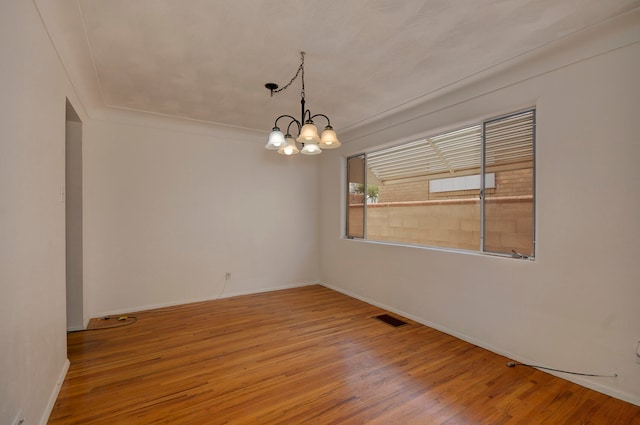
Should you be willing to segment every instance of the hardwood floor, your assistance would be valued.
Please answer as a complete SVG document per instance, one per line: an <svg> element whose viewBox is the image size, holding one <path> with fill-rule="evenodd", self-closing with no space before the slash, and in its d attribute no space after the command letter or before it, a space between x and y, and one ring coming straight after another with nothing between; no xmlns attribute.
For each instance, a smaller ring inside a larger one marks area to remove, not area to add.
<svg viewBox="0 0 640 425"><path fill-rule="evenodd" d="M138 321L130 325L104 330L70 333L68 339L71 365L48 424L448 424L640 424L640 408L530 368L506 368L507 359L417 323L394 328L371 317L385 311L318 285L294 289L218 300L134 313Z"/></svg>

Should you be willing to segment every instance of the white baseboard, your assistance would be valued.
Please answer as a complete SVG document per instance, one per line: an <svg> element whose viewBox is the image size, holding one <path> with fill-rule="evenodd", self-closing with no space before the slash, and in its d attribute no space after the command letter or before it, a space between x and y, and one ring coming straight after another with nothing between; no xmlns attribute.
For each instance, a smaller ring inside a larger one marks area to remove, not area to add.
<svg viewBox="0 0 640 425"><path fill-rule="evenodd" d="M66 359L62 369L57 380L44 412L40 421L40 425L46 425L48 421L59 394L60 390L65 378L70 365L70 360Z"/></svg>
<svg viewBox="0 0 640 425"><path fill-rule="evenodd" d="M344 294L351 297L405 317L414 321L462 340L497 354L503 356L521 363L530 364L538 363L533 359L529 359L522 356L515 355L499 348L483 342L469 336L435 323L429 321L360 295L341 288L320 281L319 284L328 288ZM615 398L640 406L640 397L588 379L584 377L540 369L537 369L560 378ZM602 378L615 381L616 378Z"/></svg>
<svg viewBox="0 0 640 425"><path fill-rule="evenodd" d="M172 302L149 305L138 306L122 309L115 310L92 314L91 317L100 317L124 314L129 314L133 312L137 312L181 305L199 302L210 301L226 298L276 291L321 284L318 280L317 281L309 282L278 286L245 291L231 292L224 292L217 296L180 300Z"/></svg>
<svg viewBox="0 0 640 425"><path fill-rule="evenodd" d="M290 285L286 285L275 287L266 288L257 290L253 290L236 292L231 292L215 298L214 299L226 298L247 295L270 292L276 291L296 288L314 285L321 285L317 280L313 282L308 282Z"/></svg>
<svg viewBox="0 0 640 425"><path fill-rule="evenodd" d="M70 326L68 327L67 328L67 332L72 332L81 331L85 329L86 329L86 327L78 326Z"/></svg>

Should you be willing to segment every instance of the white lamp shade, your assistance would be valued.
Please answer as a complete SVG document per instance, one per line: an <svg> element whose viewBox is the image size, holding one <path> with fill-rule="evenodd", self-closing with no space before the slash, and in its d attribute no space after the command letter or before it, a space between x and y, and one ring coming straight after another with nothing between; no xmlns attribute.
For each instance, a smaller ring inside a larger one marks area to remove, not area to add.
<svg viewBox="0 0 640 425"><path fill-rule="evenodd" d="M319 146L323 149L332 149L337 148L341 146L341 144L337 138L335 131L329 126L326 126L322 134Z"/></svg>
<svg viewBox="0 0 640 425"><path fill-rule="evenodd" d="M280 148L276 151L280 154L289 156L292 155L299 153L299 150L296 145L294 140L290 135L286 135L285 138L285 144Z"/></svg>
<svg viewBox="0 0 640 425"><path fill-rule="evenodd" d="M301 129L300 134L297 139L298 142L306 144L309 143L317 145L320 141L320 137L319 137L317 129L313 122L307 121Z"/></svg>
<svg viewBox="0 0 640 425"><path fill-rule="evenodd" d="M285 145L285 138L282 132L276 127L275 127L269 135L268 142L266 146L265 145L266 149L276 150L279 149Z"/></svg>
<svg viewBox="0 0 640 425"><path fill-rule="evenodd" d="M321 150L316 143L308 142L304 145L304 146L301 152L302 154L309 155L316 155L321 153L322 151Z"/></svg>

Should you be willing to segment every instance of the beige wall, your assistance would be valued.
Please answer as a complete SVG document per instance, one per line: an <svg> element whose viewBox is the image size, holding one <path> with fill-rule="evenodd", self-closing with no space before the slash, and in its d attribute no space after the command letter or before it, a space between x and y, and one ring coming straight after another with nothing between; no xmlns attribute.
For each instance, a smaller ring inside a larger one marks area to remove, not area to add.
<svg viewBox="0 0 640 425"><path fill-rule="evenodd" d="M258 132L202 126L177 120L157 119L133 113L123 113L92 120L85 126L85 292L87 317L287 287L318 282L318 197L311 188L318 180L318 161L305 161L306 157L286 158L264 149L265 135ZM233 274L231 280L225 283L225 272Z"/></svg>

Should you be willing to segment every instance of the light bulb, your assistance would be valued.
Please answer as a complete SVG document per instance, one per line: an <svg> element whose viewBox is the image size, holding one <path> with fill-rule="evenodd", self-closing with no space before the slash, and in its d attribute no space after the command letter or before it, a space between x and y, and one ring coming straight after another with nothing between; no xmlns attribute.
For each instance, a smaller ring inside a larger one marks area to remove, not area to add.
<svg viewBox="0 0 640 425"><path fill-rule="evenodd" d="M327 125L322 133L320 143L319 145L321 148L332 149L340 147L341 143L338 140L335 132L331 126Z"/></svg>
<svg viewBox="0 0 640 425"><path fill-rule="evenodd" d="M322 152L318 145L314 143L306 143L301 152L302 154L309 155L316 155L321 153Z"/></svg>
<svg viewBox="0 0 640 425"><path fill-rule="evenodd" d="M316 144L320 142L320 138L319 138L317 129L312 120L307 120L301 129L299 137L297 139L298 142L305 143L311 143Z"/></svg>
<svg viewBox="0 0 640 425"><path fill-rule="evenodd" d="M278 127L274 127L269 135L267 144L265 149L276 150L285 144L285 139L283 134Z"/></svg>
<svg viewBox="0 0 640 425"><path fill-rule="evenodd" d="M295 141L290 134L287 134L284 138L285 142L284 143L277 152L280 154L289 156L292 155L299 153L299 149L296 146Z"/></svg>

